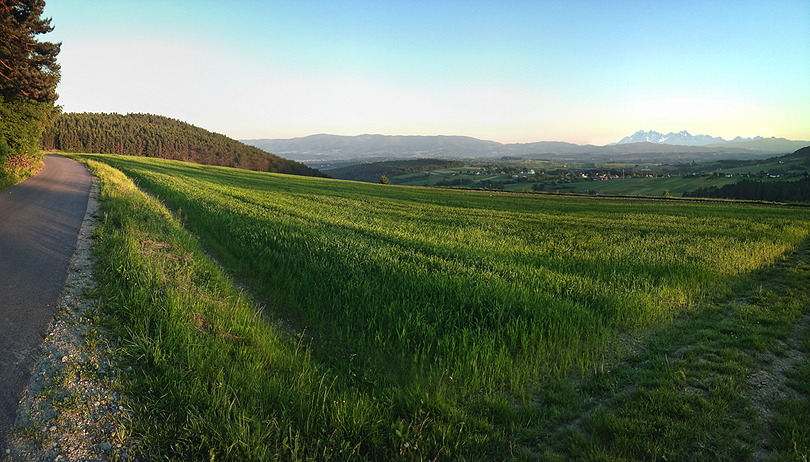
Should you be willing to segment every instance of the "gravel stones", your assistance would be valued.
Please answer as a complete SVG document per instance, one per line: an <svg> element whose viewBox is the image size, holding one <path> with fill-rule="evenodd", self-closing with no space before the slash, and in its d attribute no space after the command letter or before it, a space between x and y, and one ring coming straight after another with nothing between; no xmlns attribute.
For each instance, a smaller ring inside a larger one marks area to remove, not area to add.
<svg viewBox="0 0 810 462"><path fill-rule="evenodd" d="M80 461L137 460L137 442L130 439L128 430L131 414L124 399L116 390L118 372L107 333L91 321L96 303L86 295L95 287L91 257L92 237L98 213L98 187L94 181L87 210L58 307L58 314L49 327L49 332L41 346L40 355L25 394L19 405L17 418L6 448L0 454L3 461Z"/></svg>

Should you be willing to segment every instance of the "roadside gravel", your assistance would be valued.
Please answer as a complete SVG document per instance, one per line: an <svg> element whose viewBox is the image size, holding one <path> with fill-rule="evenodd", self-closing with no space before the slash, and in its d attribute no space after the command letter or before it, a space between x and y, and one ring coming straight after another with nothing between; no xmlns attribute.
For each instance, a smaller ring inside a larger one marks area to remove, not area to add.
<svg viewBox="0 0 810 462"><path fill-rule="evenodd" d="M137 461L137 441L133 440L128 431L131 414L124 397L119 393L118 380L119 371L114 358L114 349L105 330L95 322L97 301L91 298L95 283L92 273L92 237L99 217L98 186L94 179L86 214L79 235L76 249L71 261L64 289L58 304L58 314L51 323L25 393L19 404L17 418L6 448L2 448L1 461Z"/></svg>

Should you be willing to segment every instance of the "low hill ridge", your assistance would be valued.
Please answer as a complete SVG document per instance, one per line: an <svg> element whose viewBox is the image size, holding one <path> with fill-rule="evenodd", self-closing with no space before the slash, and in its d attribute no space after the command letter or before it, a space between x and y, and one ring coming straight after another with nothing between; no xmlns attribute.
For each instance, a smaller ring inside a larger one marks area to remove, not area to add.
<svg viewBox="0 0 810 462"><path fill-rule="evenodd" d="M515 156L556 160L601 161L626 161L663 162L704 161L733 158L752 159L793 152L802 147L810 145L810 141L794 141L778 138L726 142L718 144L696 146L668 144L645 141L602 146L584 145L554 141L508 144L462 136L426 136L368 135L348 136L320 134L288 139L257 139L241 140L245 143L298 161L310 163L374 158L381 159L452 158L496 158L506 156Z"/></svg>
<svg viewBox="0 0 810 462"><path fill-rule="evenodd" d="M283 173L310 176L326 176L319 171L296 161L283 158L230 138L169 117L146 114L88 113L66 113L59 116L42 135L42 149L75 152L104 153L153 157L187 161L210 165L233 167L257 171Z"/></svg>

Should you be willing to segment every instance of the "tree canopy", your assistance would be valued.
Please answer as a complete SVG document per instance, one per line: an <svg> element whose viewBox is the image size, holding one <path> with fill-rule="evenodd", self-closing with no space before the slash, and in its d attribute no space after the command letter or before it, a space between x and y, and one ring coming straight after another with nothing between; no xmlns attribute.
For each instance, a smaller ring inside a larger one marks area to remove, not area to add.
<svg viewBox="0 0 810 462"><path fill-rule="evenodd" d="M6 100L27 99L44 103L53 103L57 100L56 87L60 78L60 67L56 59L62 44L49 42L39 42L36 37L54 30L50 18L45 19L41 18L45 4L44 0L0 0L0 93Z"/></svg>
<svg viewBox="0 0 810 462"><path fill-rule="evenodd" d="M37 41L37 36L52 31L51 20L41 18L45 2L41 0L0 0L0 188L21 181L36 172L41 167L40 137L44 128L58 110L54 103L57 99L56 88L60 78L60 67L56 60L61 44Z"/></svg>

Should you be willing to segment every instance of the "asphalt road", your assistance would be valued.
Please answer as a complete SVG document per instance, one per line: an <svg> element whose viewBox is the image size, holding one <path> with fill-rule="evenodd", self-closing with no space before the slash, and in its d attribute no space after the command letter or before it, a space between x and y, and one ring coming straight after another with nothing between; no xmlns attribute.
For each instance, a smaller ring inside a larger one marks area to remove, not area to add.
<svg viewBox="0 0 810 462"><path fill-rule="evenodd" d="M72 160L56 156L46 156L45 166L37 175L15 186L0 190L0 450L4 449L8 432L16 416L16 408L29 379L38 351L50 322L56 313L56 306L66 278L70 258L75 248L80 227L86 211L91 184L91 176L84 166Z"/></svg>

